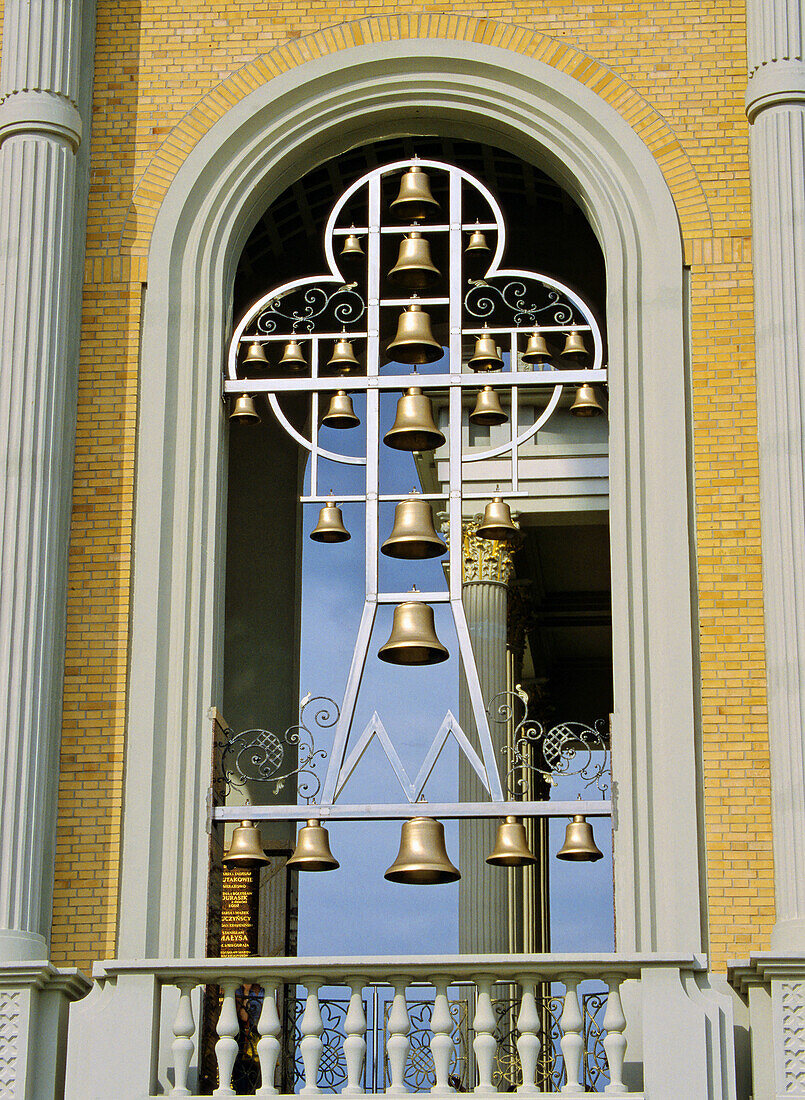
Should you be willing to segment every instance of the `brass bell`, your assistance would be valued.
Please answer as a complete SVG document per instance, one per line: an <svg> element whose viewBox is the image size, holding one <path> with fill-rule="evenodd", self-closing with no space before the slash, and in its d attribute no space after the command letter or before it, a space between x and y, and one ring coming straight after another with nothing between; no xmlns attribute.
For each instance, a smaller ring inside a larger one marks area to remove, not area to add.
<svg viewBox="0 0 805 1100"><path fill-rule="evenodd" d="M400 314L396 335L386 348L387 355L395 362L414 365L435 362L442 358L444 352L442 347L433 337L429 315L424 311L418 303L414 302Z"/></svg>
<svg viewBox="0 0 805 1100"><path fill-rule="evenodd" d="M332 356L326 366L333 369L342 374L347 374L352 373L358 369L360 365L353 351L352 342L344 337L335 342Z"/></svg>
<svg viewBox="0 0 805 1100"><path fill-rule="evenodd" d="M303 370L307 365L304 355L300 346L295 339L291 339L285 346L284 353L279 365L295 371Z"/></svg>
<svg viewBox="0 0 805 1100"><path fill-rule="evenodd" d="M586 861L593 862L603 858L603 854L598 848L595 842L592 827L586 820L584 815L576 814L566 828L565 840L562 847L557 853L557 858L573 861Z"/></svg>
<svg viewBox="0 0 805 1100"><path fill-rule="evenodd" d="M263 344L259 342L253 342L248 348L243 361L244 364L253 364L263 369L269 368L269 362L267 358Z"/></svg>
<svg viewBox="0 0 805 1100"><path fill-rule="evenodd" d="M502 541L508 541L516 537L519 533L519 529L512 520L510 509L508 504L502 501L501 497L496 497L486 505L482 521L476 532L478 537Z"/></svg>
<svg viewBox="0 0 805 1100"><path fill-rule="evenodd" d="M378 652L378 657L387 663L403 665L419 665L440 663L448 659L449 653L438 639L435 630L433 609L426 603L419 601L407 601L397 605L394 610L392 629L388 640Z"/></svg>
<svg viewBox="0 0 805 1100"><path fill-rule="evenodd" d="M355 233L350 233L345 239L341 254L342 257L353 257L364 256L365 254L360 242L360 238Z"/></svg>
<svg viewBox="0 0 805 1100"><path fill-rule="evenodd" d="M310 533L310 538L315 541L325 543L335 543L348 541L352 537L344 525L341 511L334 501L327 501L320 510L317 526Z"/></svg>
<svg viewBox="0 0 805 1100"><path fill-rule="evenodd" d="M256 409L253 398L247 394L243 394L237 398L229 417L229 419L248 424L253 424L260 423L261 419Z"/></svg>
<svg viewBox="0 0 805 1100"><path fill-rule="evenodd" d="M586 357L588 353L582 335L578 332L574 331L567 334L565 344L560 355L571 357Z"/></svg>
<svg viewBox="0 0 805 1100"><path fill-rule="evenodd" d="M437 427L433 418L432 404L430 398L423 394L421 388L411 386L398 401L394 424L384 436L384 443L391 448L399 450L414 451L434 450L445 443L445 437Z"/></svg>
<svg viewBox="0 0 805 1100"><path fill-rule="evenodd" d="M573 415L587 417L599 415L604 412L603 407L598 400L594 387L590 383L585 383L577 387L575 397L574 403L569 410Z"/></svg>
<svg viewBox="0 0 805 1100"><path fill-rule="evenodd" d="M328 427L336 429L348 429L359 425L360 421L354 411L351 397L343 390L339 390L331 398L328 409L322 419L322 424Z"/></svg>
<svg viewBox="0 0 805 1100"><path fill-rule="evenodd" d="M381 547L381 552L395 558L420 560L439 556L447 552L447 546L435 531L432 507L428 501L416 496L411 496L396 505L392 532Z"/></svg>
<svg viewBox="0 0 805 1100"><path fill-rule="evenodd" d="M525 826L516 816L508 816L499 824L494 851L485 859L488 864L496 866L508 866L512 867L536 864L537 860L531 851L528 844Z"/></svg>
<svg viewBox="0 0 805 1100"><path fill-rule="evenodd" d="M340 865L331 853L327 831L316 819L308 819L306 825L301 827L298 834L296 846L292 856L287 860L286 867L294 867L301 871L319 872L337 869Z"/></svg>
<svg viewBox="0 0 805 1100"><path fill-rule="evenodd" d="M490 250L484 233L481 230L477 229L472 232L464 253L470 255L484 253L488 253Z"/></svg>
<svg viewBox="0 0 805 1100"><path fill-rule="evenodd" d="M415 817L403 822L399 850L395 860L385 873L384 878L394 882L417 885L442 884L458 881L461 876L459 870L452 864L446 851L444 828L440 821L426 817Z"/></svg>
<svg viewBox="0 0 805 1100"><path fill-rule="evenodd" d="M255 826L251 820L243 820L234 830L229 848L222 858L224 866L250 868L262 866L271 862L264 852L259 827Z"/></svg>
<svg viewBox="0 0 805 1100"><path fill-rule="evenodd" d="M521 357L522 361L529 363L536 363L550 359L550 353L545 340L539 333L533 333L529 336L526 348Z"/></svg>
<svg viewBox="0 0 805 1100"><path fill-rule="evenodd" d="M487 385L478 393L475 405L469 416L469 420L472 424L484 426L498 425L506 422L509 418L502 408L497 395L493 388Z"/></svg>
<svg viewBox="0 0 805 1100"><path fill-rule="evenodd" d="M394 213L404 219L412 222L424 220L428 215L439 210L439 204L432 195L428 178L426 174L420 167L415 165L403 174L397 198L392 201L390 208Z"/></svg>
<svg viewBox="0 0 805 1100"><path fill-rule="evenodd" d="M429 242L418 232L412 232L401 241L396 265L389 271L388 277L402 286L413 289L421 289L427 287L440 277L440 273L432 261Z"/></svg>
<svg viewBox="0 0 805 1100"><path fill-rule="evenodd" d="M486 371L499 369L503 368L503 361L498 348L493 338L488 333L476 338L474 356L469 360L468 365L473 371Z"/></svg>

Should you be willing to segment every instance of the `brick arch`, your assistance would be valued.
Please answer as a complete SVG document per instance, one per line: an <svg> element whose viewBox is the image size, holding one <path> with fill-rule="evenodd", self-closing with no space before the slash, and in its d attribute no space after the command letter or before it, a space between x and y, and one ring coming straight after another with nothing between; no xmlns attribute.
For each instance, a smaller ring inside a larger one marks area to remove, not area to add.
<svg viewBox="0 0 805 1100"><path fill-rule="evenodd" d="M685 241L712 233L712 218L702 185L676 134L652 104L608 68L573 46L522 26L490 19L444 14L369 17L328 27L284 44L248 62L201 99L172 130L150 162L136 188L121 234L118 253L141 257L141 268L145 265L157 212L176 172L199 140L227 111L276 76L312 60L350 48L387 41L410 39L444 39L470 42L507 49L550 65L585 85L620 114L650 150L664 176L675 203Z"/></svg>

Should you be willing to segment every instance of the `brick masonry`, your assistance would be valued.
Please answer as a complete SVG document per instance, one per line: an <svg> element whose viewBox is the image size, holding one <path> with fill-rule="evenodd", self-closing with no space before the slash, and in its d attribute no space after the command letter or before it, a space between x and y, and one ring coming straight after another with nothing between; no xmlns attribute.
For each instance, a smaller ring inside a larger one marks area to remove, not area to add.
<svg viewBox="0 0 805 1100"><path fill-rule="evenodd" d="M692 349L691 369L701 657L701 702L711 956L716 965L766 946L774 914L758 499L747 129L742 104L746 81L744 4L670 1L609 4L452 4L450 14L402 0L393 6L373 1L343 5L227 0L98 0L92 152L69 590L68 625L52 956L56 963L90 968L93 959L114 956L123 765L140 307L153 219L172 178L195 141L233 104L273 76L314 57L368 41L432 36L500 45L551 64L586 84L622 113L654 153L677 203L690 270Z"/></svg>

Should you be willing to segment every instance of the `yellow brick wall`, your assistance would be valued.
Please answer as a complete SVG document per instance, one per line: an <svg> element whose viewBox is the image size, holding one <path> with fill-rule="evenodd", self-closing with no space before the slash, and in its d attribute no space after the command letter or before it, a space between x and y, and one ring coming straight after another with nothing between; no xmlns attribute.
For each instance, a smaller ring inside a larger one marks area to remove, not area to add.
<svg viewBox="0 0 805 1100"><path fill-rule="evenodd" d="M656 155L677 201L691 270L696 501L699 560L703 734L712 955L717 963L765 945L773 915L755 437L747 134L742 104L745 85L744 4L660 0L625 3L451 4L452 16L439 15L437 6L412 3L277 4L254 0L98 0L92 163L72 542L53 960L85 967L114 950L126 676L139 309L151 224L177 162L213 119L262 81L304 59L373 38L437 35L506 45L563 68L608 99L629 119Z"/></svg>

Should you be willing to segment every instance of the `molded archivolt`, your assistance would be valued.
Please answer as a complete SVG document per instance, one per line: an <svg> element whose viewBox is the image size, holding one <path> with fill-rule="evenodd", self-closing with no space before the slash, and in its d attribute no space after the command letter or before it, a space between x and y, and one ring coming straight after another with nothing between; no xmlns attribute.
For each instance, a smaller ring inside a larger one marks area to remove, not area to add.
<svg viewBox="0 0 805 1100"><path fill-rule="evenodd" d="M688 157L674 131L651 104L611 70L573 46L522 26L486 19L436 14L370 18L329 27L275 48L243 66L209 93L176 125L150 163L136 189L121 236L119 251L146 257L157 212L175 174L199 139L232 107L273 78L311 60L348 49L386 41L437 38L496 46L540 61L576 79L617 110L653 153L673 196L685 241L712 233L712 220L705 193Z"/></svg>

